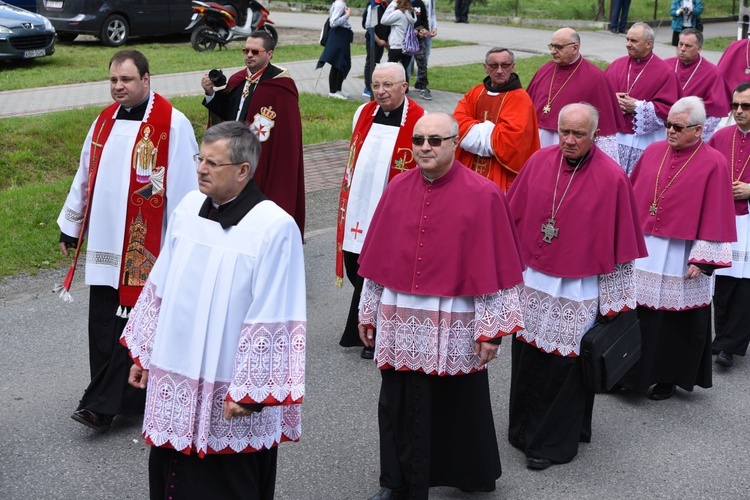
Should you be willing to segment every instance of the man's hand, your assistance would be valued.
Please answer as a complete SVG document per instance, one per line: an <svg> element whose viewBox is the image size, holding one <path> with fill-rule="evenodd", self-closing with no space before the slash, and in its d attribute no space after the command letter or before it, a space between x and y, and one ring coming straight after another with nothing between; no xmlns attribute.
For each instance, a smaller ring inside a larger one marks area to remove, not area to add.
<svg viewBox="0 0 750 500"><path fill-rule="evenodd" d="M223 403L223 413L225 418L229 420L235 417L249 416L255 412L244 407L234 402L225 400Z"/></svg>
<svg viewBox="0 0 750 500"><path fill-rule="evenodd" d="M205 94L208 96L212 96L214 93L214 85L213 83L208 76L208 72L202 77L201 84L201 85L204 90Z"/></svg>
<svg viewBox="0 0 750 500"><path fill-rule="evenodd" d="M375 333L374 328L369 328L359 323L358 328L360 338L366 347L375 348Z"/></svg>
<svg viewBox="0 0 750 500"><path fill-rule="evenodd" d="M685 275L685 279L693 279L701 275L701 269L693 264L689 264L687 274Z"/></svg>
<svg viewBox="0 0 750 500"><path fill-rule="evenodd" d="M738 180L733 182L732 186L733 190L733 195L735 200L744 200L750 198L750 184L745 183Z"/></svg>
<svg viewBox="0 0 750 500"><path fill-rule="evenodd" d="M66 243L64 242L60 242L59 245L60 245L60 249L62 254L67 257L69 256L68 247Z"/></svg>
<svg viewBox="0 0 750 500"><path fill-rule="evenodd" d="M616 94L621 110L624 114L635 114L637 99L630 97L627 93L621 92L616 93Z"/></svg>
<svg viewBox="0 0 750 500"><path fill-rule="evenodd" d="M497 352L499 348L499 345L494 344L487 342L483 342L479 343L476 343L474 349L475 354L480 355L480 361L479 365L482 366L486 365L489 362L497 357Z"/></svg>
<svg viewBox="0 0 750 500"><path fill-rule="evenodd" d="M142 389L145 389L148 381L149 371L142 368L136 364L132 364L129 375L128 382L131 386Z"/></svg>
<svg viewBox="0 0 750 500"><path fill-rule="evenodd" d="M433 28L429 35L429 37L433 37L437 36L437 28Z"/></svg>

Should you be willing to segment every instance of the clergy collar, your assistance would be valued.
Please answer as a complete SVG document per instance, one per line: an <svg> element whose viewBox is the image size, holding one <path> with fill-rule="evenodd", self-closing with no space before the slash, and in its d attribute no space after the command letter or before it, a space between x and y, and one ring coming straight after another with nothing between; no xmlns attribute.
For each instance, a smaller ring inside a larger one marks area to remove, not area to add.
<svg viewBox="0 0 750 500"><path fill-rule="evenodd" d="M253 180L251 179L236 198L219 206L218 209L214 209L214 204L210 197L207 197L198 213L200 217L216 221L225 229L231 226L236 226L244 217L247 213L259 203L267 199L261 192Z"/></svg>
<svg viewBox="0 0 750 500"><path fill-rule="evenodd" d="M670 145L670 147L674 153L689 153L695 150L696 149L703 143L702 138L699 137L696 141L696 142L688 146L681 149L672 148Z"/></svg>
<svg viewBox="0 0 750 500"><path fill-rule="evenodd" d="M511 74L507 82L499 87L494 87L489 76L485 77L483 81L484 86L486 90L490 92L499 93L506 92L514 90L521 89L522 87L519 77L516 73L511 73Z"/></svg>
<svg viewBox="0 0 750 500"><path fill-rule="evenodd" d="M150 97L150 92L145 99L138 104L130 108L120 107L117 114L116 119L127 120L141 121L144 117L146 112Z"/></svg>
<svg viewBox="0 0 750 500"><path fill-rule="evenodd" d="M636 65L637 64L647 63L655 54L652 50L649 54L640 59L633 57L630 58L635 61Z"/></svg>
<svg viewBox="0 0 750 500"><path fill-rule="evenodd" d="M564 158L565 170L570 171L579 170L583 170L589 164L592 157L593 157L596 146L593 143L591 147L581 158L576 159L572 159Z"/></svg>
<svg viewBox="0 0 750 500"><path fill-rule="evenodd" d="M403 114L406 102L406 97L403 103L395 109L389 112L387 112L379 106L378 107L374 121L379 124L399 127L401 126Z"/></svg>
<svg viewBox="0 0 750 500"><path fill-rule="evenodd" d="M692 61L685 63L678 57L678 59L680 63L681 66L686 67L690 66L698 62L702 59L702 57L699 53L697 58Z"/></svg>
<svg viewBox="0 0 750 500"><path fill-rule="evenodd" d="M457 171L461 168L467 168L455 159L452 164L450 169L441 176L434 179L430 179L425 176L423 170L422 172L420 168L420 175L424 181L432 186L439 186L444 184L448 182L455 176ZM414 168L419 168L418 166Z"/></svg>
<svg viewBox="0 0 750 500"><path fill-rule="evenodd" d="M743 131L739 126L738 124L737 126L737 130L744 136L742 137L746 137L747 135L750 131L750 129L746 130L748 131Z"/></svg>
<svg viewBox="0 0 750 500"><path fill-rule="evenodd" d="M569 69L571 69L582 57L583 56L579 53L574 61L570 62L569 64L563 65L561 64L557 66L562 70Z"/></svg>

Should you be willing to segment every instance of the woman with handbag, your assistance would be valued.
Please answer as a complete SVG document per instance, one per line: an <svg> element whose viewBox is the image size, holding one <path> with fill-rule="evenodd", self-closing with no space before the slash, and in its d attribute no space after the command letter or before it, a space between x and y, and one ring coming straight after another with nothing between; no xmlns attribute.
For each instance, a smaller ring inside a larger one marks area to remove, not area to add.
<svg viewBox="0 0 750 500"><path fill-rule="evenodd" d="M381 18L381 23L392 27L388 39L388 62L398 62L402 64L408 74L409 70L408 68L413 56L404 54L403 49L408 30L414 30L414 25L417 19L412 5L411 0L394 0L390 4Z"/></svg>
<svg viewBox="0 0 750 500"><path fill-rule="evenodd" d="M351 67L351 58L350 45L353 40L353 32L349 22L350 10L344 0L334 0L329 12L329 20L330 28L323 52L317 64L316 69L320 69L328 62L331 66L329 77L329 97L344 99L348 97L342 90L343 83Z"/></svg>
<svg viewBox="0 0 750 500"><path fill-rule="evenodd" d="M672 17L671 28L673 30L672 39L672 45L677 47L679 42L679 36L683 29L688 28L696 28L699 21L699 17L703 11L702 0L672 0L670 12Z"/></svg>

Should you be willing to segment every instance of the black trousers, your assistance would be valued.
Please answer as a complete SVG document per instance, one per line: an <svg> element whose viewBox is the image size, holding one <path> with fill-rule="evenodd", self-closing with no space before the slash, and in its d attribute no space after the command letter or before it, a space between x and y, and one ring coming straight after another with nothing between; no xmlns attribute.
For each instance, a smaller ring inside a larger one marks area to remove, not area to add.
<svg viewBox="0 0 750 500"><path fill-rule="evenodd" d="M339 343L342 347L362 347L363 345L358 332L358 310L364 279L358 275L358 271L359 267L358 262L359 254L343 251L344 265L347 278L354 287L352 298L345 328Z"/></svg>
<svg viewBox="0 0 750 500"><path fill-rule="evenodd" d="M384 52L384 47L375 43L371 46L370 39L370 29L365 34L365 41L367 54L365 62L364 72L365 88L371 91L372 73L374 70L374 66L380 63ZM371 60L373 64L371 66Z"/></svg>
<svg viewBox="0 0 750 500"><path fill-rule="evenodd" d="M151 500L202 500L211 499L234 500L272 500L274 496L277 467L277 448L250 453L207 455L200 459L196 454L186 455L169 448L152 447L149 456L149 487Z"/></svg>
<svg viewBox="0 0 750 500"><path fill-rule="evenodd" d="M495 491L495 480L502 474L490 398L488 375L486 371L454 376L437 376L411 371L380 370L382 382L378 406L378 418L380 441L380 486L408 493L408 498L427 500L429 486L448 486L470 491Z"/></svg>
<svg viewBox="0 0 750 500"><path fill-rule="evenodd" d="M468 23L468 18L470 6L472 0L455 0L454 5L455 17L455 21L461 23Z"/></svg>
<svg viewBox="0 0 750 500"><path fill-rule="evenodd" d="M118 342L128 320L116 316L119 303L118 290L108 286L90 286L89 322L89 353L91 380L81 399L78 409L85 408L102 414L115 415L123 413L142 413L145 405L145 391L128 385L129 371L133 363L126 348Z"/></svg>
<svg viewBox="0 0 750 500"><path fill-rule="evenodd" d="M714 313L715 337L712 344L712 351L726 351L736 355L744 356L750 343L750 279L742 279L726 276L716 276L714 299Z"/></svg>
<svg viewBox="0 0 750 500"><path fill-rule="evenodd" d="M585 390L583 383L581 357L565 357L544 352L514 336L512 343L512 365L508 439L513 446L522 450L528 457L545 458L557 463L568 463L577 455L579 442L590 442L594 397L594 393Z"/></svg>
<svg viewBox="0 0 750 500"><path fill-rule="evenodd" d="M335 93L342 90L343 82L346 75L341 71L333 66L331 68L329 75L329 93Z"/></svg>
<svg viewBox="0 0 750 500"><path fill-rule="evenodd" d="M627 389L645 394L650 386L657 383L675 384L688 391L692 391L694 386L705 388L712 387L711 333L710 306L680 311L655 310L639 306L637 310L641 326L641 357L619 383Z"/></svg>

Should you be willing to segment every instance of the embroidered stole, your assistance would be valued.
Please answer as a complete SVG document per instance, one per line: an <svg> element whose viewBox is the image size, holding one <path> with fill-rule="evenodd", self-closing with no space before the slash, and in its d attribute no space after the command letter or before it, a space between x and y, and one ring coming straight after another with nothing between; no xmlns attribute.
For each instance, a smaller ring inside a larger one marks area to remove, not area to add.
<svg viewBox="0 0 750 500"><path fill-rule="evenodd" d="M350 190L359 153L370 129L373 124L378 107L377 102L373 101L365 105L355 126L350 143L348 159L340 193L337 228L336 263L336 286L340 289L343 285L344 268L343 259L343 247L346 216ZM388 183L392 180L395 175L416 166L412 151L411 136L415 124L423 114L418 112L418 107L410 112L409 107L413 105L407 98L404 108L402 120L391 159L388 175Z"/></svg>

